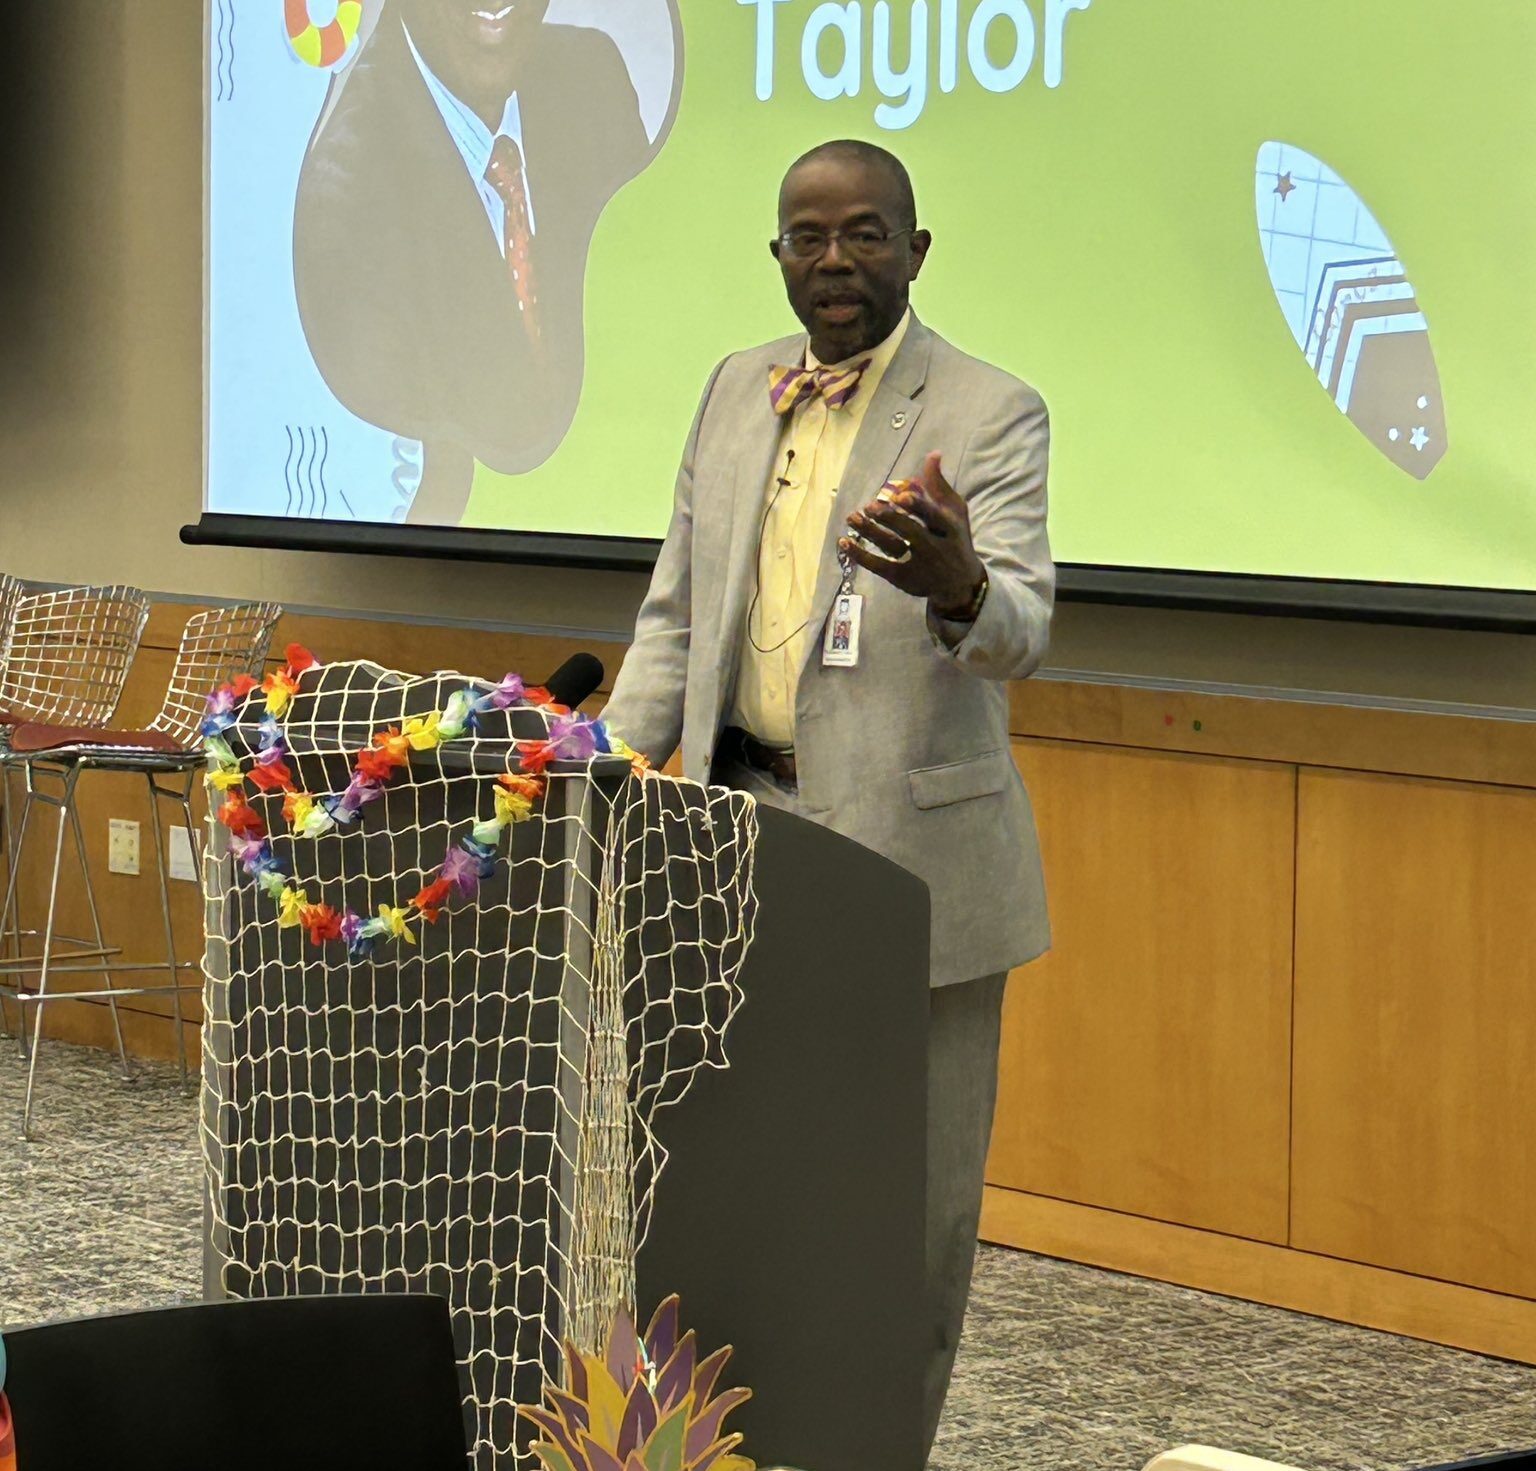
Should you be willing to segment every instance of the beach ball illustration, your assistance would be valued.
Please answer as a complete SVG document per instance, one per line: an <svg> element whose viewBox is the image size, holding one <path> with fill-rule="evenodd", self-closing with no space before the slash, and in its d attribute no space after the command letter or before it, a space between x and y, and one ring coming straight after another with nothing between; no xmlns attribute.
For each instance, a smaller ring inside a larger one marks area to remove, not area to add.
<svg viewBox="0 0 1536 1471"><path fill-rule="evenodd" d="M284 22L290 46L298 59L315 68L330 69L346 57L356 39L361 23L363 7L360 0L284 0Z"/></svg>
<svg viewBox="0 0 1536 1471"><path fill-rule="evenodd" d="M1388 460L1421 481L1427 478L1447 451L1446 417L1429 327L1410 276L1395 247L1359 194L1335 171L1312 154L1287 143L1268 141L1259 149L1256 166L1256 204L1258 229L1268 275L1288 327L1307 364L1337 407Z"/></svg>

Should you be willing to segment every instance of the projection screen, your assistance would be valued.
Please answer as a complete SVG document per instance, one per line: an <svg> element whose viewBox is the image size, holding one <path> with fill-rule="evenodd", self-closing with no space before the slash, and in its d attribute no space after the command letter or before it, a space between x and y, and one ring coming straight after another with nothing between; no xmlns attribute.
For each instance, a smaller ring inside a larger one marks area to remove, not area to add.
<svg viewBox="0 0 1536 1471"><path fill-rule="evenodd" d="M203 520L187 538L644 566L667 526L677 459L703 383L722 355L795 330L769 250L779 177L801 151L832 136L876 140L906 161L934 247L912 297L920 317L959 346L1036 384L1053 410L1051 536L1069 594L1498 623L1529 621L1536 587L1536 484L1528 428L1536 395L1536 60L1536 6L1469 0L906 0L210 0L207 22L206 476Z"/></svg>

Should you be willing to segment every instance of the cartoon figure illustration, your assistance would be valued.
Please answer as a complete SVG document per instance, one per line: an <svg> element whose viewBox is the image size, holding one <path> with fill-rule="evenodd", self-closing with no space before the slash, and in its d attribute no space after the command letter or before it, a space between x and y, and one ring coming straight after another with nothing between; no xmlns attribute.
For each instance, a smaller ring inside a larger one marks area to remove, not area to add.
<svg viewBox="0 0 1536 1471"><path fill-rule="evenodd" d="M334 395L360 418L424 446L423 480L410 519L456 524L468 495L474 459L508 474L535 468L559 446L575 413L584 374L584 288L589 247L601 212L619 189L648 165L664 143L682 80L675 0L648 0L609 9L581 0L389 0L364 14L352 57L338 69L302 166L295 207L294 276L301 321L313 358Z"/></svg>
<svg viewBox="0 0 1536 1471"><path fill-rule="evenodd" d="M1393 463L1423 481L1447 452L1446 418L1428 326L1409 275L1385 233L1357 193L1320 159L1292 145L1271 141L1260 147L1255 171L1258 227L1269 277L1289 327L1310 368L1344 414Z"/></svg>

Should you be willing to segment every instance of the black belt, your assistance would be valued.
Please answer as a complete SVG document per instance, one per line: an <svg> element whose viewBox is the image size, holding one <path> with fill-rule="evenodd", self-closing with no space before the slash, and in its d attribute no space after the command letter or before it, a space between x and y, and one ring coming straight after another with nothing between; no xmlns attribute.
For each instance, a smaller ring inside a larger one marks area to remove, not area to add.
<svg viewBox="0 0 1536 1471"><path fill-rule="evenodd" d="M749 767L769 773L777 779L792 785L798 785L796 757L793 748L778 748L766 745L742 729L731 726L725 728L716 743L715 760L734 760Z"/></svg>

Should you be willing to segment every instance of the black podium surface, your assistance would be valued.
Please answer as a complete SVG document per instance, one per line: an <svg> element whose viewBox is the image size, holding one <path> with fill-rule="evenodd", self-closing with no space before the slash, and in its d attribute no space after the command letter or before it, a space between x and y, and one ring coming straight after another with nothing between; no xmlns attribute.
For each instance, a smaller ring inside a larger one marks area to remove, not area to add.
<svg viewBox="0 0 1536 1471"><path fill-rule="evenodd" d="M659 1182L652 1230L639 1258L641 1313L675 1290L705 1352L728 1342L737 1349L728 1373L755 1395L731 1422L748 1436L742 1450L763 1467L786 1465L809 1471L921 1471L928 993L928 894L921 880L845 838L792 815L760 807L757 934L741 978L746 997L727 1038L730 1070L705 1075L656 1128L671 1157Z"/></svg>

